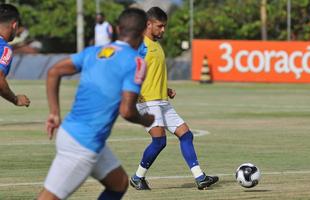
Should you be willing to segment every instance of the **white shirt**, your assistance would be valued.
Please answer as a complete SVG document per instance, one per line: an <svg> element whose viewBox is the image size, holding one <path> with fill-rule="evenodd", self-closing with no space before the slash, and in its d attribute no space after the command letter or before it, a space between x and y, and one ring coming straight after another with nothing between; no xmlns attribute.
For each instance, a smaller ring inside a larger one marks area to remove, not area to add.
<svg viewBox="0 0 310 200"><path fill-rule="evenodd" d="M95 44L96 46L105 45L111 42L111 38L113 30L112 31L112 26L107 22L105 21L104 23L100 24L97 23L95 27Z"/></svg>

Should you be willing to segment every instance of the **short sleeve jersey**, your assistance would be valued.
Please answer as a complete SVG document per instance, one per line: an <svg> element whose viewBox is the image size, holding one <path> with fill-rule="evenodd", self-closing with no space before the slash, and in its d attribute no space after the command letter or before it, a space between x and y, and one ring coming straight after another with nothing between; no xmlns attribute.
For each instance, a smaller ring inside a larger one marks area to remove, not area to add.
<svg viewBox="0 0 310 200"><path fill-rule="evenodd" d="M145 59L147 66L147 74L141 89L141 94L139 97L139 102L143 102L155 100L168 100L167 89L167 71L164 51L158 41L153 41L145 36L144 41L140 46L138 50L139 51L139 55Z"/></svg>
<svg viewBox="0 0 310 200"><path fill-rule="evenodd" d="M139 94L141 85L145 75L145 64L142 58L138 57L138 53L125 42L117 41L103 47L90 47L79 53L71 55L71 58L77 70L81 72L80 80L73 105L71 110L62 123L62 127L83 146L97 153L104 147L106 140L110 134L113 124L119 113L119 107L123 90Z"/></svg>
<svg viewBox="0 0 310 200"><path fill-rule="evenodd" d="M3 75L7 76L10 70L11 65L13 56L13 52L11 47L4 39L0 37L0 70L5 74Z"/></svg>

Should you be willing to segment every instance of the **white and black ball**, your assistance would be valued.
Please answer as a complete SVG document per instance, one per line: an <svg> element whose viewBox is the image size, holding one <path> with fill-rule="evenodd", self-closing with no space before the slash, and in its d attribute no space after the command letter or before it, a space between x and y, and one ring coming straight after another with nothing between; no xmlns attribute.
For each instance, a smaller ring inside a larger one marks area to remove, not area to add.
<svg viewBox="0 0 310 200"><path fill-rule="evenodd" d="M261 177L261 175L260 171L258 167L251 163L243 163L245 164L241 164L237 169L235 175L237 182L243 187L247 188L251 188L257 185L258 184Z"/></svg>

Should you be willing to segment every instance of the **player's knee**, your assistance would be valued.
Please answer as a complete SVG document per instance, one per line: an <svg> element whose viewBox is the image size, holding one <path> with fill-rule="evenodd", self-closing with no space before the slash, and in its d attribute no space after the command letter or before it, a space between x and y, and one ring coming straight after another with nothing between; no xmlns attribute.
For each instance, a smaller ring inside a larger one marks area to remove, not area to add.
<svg viewBox="0 0 310 200"><path fill-rule="evenodd" d="M180 137L179 138L180 141L193 141L193 135L191 131L189 131L185 133Z"/></svg>
<svg viewBox="0 0 310 200"><path fill-rule="evenodd" d="M39 195L36 200L59 200L61 199L56 196L56 195L44 188Z"/></svg>
<svg viewBox="0 0 310 200"><path fill-rule="evenodd" d="M129 184L129 178L127 174L123 176L120 182L119 188L119 192L126 192Z"/></svg>
<svg viewBox="0 0 310 200"><path fill-rule="evenodd" d="M166 136L161 136L163 137L153 137L152 140L153 145L157 148L155 149L161 150L165 148L166 146Z"/></svg>
<svg viewBox="0 0 310 200"><path fill-rule="evenodd" d="M127 174L121 166L111 171L104 179L100 180L101 184L105 186L105 188L111 191L120 192L124 192L127 190L129 182L129 178Z"/></svg>
<svg viewBox="0 0 310 200"><path fill-rule="evenodd" d="M129 185L129 178L127 174L124 174L124 175L118 178L117 183L115 182L112 183L114 184L105 184L106 189L117 192L126 192Z"/></svg>

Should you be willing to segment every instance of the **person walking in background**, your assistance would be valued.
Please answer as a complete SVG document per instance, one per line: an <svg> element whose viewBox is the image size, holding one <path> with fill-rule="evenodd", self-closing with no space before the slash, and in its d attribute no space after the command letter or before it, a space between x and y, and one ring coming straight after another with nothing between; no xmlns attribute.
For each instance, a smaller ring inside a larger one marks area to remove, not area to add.
<svg viewBox="0 0 310 200"><path fill-rule="evenodd" d="M141 93L139 97L137 106L140 113L149 113L155 115L155 121L151 126L146 128L146 130L152 138L152 141L144 152L139 166L135 174L131 177L130 184L135 188L139 190L149 190L150 188L145 178L147 172L159 154L166 147L166 134L165 129L177 136L180 142L180 148L183 156L195 179L198 189L205 189L215 183L220 179L216 176L207 176L201 169L198 162L193 143L193 135L188 126L176 112L168 100L168 97L172 99L177 94L174 90L167 87L167 72L164 52L158 40L160 40L163 36L168 19L166 13L158 7L152 7L147 12L148 19L147 24L147 28L145 33L144 42L139 49L139 54L144 57L147 64L147 73L146 78L142 86Z"/></svg>
<svg viewBox="0 0 310 200"><path fill-rule="evenodd" d="M145 11L133 8L123 11L118 20L119 40L103 47L92 46L57 63L49 70L47 81L47 94L50 112L46 124L47 131L50 139L53 137L55 129L61 125L57 132L56 145L57 152L44 184L44 189L39 195L38 200L52 200L67 199L90 175L106 187L97 199L101 200L120 200L128 188L128 176L106 143L114 123L119 114L128 121L150 127L154 120L154 116L148 114L140 115L136 108L136 103L145 74L146 67L142 58L138 56L137 50L142 41L147 19ZM81 77L73 107L62 123L60 121L59 90L61 77L81 72Z"/></svg>
<svg viewBox="0 0 310 200"><path fill-rule="evenodd" d="M25 95L21 94L22 95L16 95L10 88L6 80L6 77L9 73L13 57L13 52L12 47L7 43L13 40L17 32L20 19L19 13L16 7L10 4L1 4L0 7L0 94L3 98L17 106L29 106L30 102L29 98Z"/></svg>
<svg viewBox="0 0 310 200"><path fill-rule="evenodd" d="M111 25L106 21L105 16L103 13L97 13L96 17L95 32L95 42L94 40L95 46L105 45L108 44L112 41L113 29Z"/></svg>

